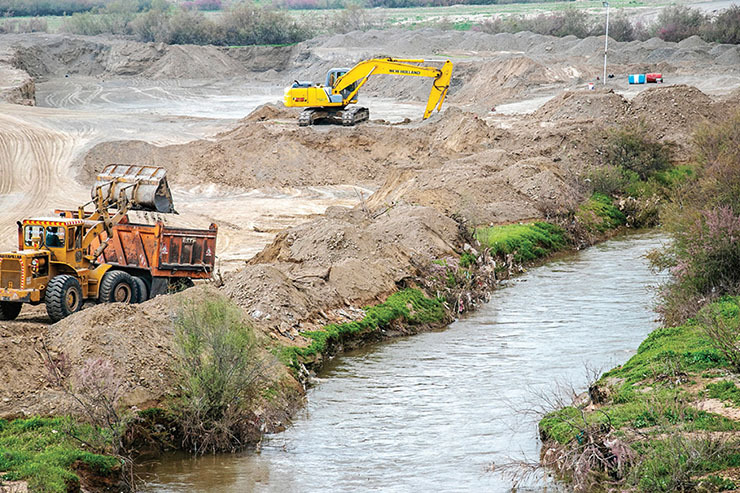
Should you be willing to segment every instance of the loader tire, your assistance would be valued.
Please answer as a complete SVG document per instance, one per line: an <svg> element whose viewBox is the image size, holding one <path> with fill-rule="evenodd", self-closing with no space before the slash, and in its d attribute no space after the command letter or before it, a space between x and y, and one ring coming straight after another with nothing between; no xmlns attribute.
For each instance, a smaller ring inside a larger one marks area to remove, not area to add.
<svg viewBox="0 0 740 493"><path fill-rule="evenodd" d="M129 303L135 303L137 299L137 291L134 280L131 275L124 271L119 271L109 271L103 276L100 287L98 301L104 303L112 303L116 302Z"/></svg>
<svg viewBox="0 0 740 493"><path fill-rule="evenodd" d="M16 319L20 312L22 308L23 303L18 302L0 301L0 320L4 321L8 321Z"/></svg>
<svg viewBox="0 0 740 493"><path fill-rule="evenodd" d="M45 303L48 314L52 321L56 322L81 309L83 305L83 298L81 286L77 278L71 275L62 274L52 278L47 287L45 297Z"/></svg>
<svg viewBox="0 0 740 493"><path fill-rule="evenodd" d="M137 297L136 298L136 303L143 303L149 299L149 289L147 284L145 280L137 276L133 276L132 278L135 284Z"/></svg>

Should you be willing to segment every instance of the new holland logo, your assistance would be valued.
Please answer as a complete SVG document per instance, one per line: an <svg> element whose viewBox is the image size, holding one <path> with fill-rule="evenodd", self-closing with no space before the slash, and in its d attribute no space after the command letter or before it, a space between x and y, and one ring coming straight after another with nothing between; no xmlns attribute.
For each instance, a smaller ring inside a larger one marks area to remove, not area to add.
<svg viewBox="0 0 740 493"><path fill-rule="evenodd" d="M420 75L421 73L420 71L406 70L390 69L389 71L390 73L401 74L416 75Z"/></svg>

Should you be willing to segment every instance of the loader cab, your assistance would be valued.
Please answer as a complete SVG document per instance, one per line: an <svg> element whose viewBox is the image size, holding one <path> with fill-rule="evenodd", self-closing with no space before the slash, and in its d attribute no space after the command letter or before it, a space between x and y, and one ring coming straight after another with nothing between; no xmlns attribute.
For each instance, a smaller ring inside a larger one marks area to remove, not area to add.
<svg viewBox="0 0 740 493"><path fill-rule="evenodd" d="M22 250L48 250L51 254L52 260L65 263L74 266L78 265L82 259L82 241L84 234L83 228L84 222L78 219L56 218L36 218L23 221L20 227L20 240L19 245Z"/></svg>

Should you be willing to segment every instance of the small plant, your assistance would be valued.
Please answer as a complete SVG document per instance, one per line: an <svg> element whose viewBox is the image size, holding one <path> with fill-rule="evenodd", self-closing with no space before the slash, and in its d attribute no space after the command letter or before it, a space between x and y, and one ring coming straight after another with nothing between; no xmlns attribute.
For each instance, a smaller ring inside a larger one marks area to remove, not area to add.
<svg viewBox="0 0 740 493"><path fill-rule="evenodd" d="M250 405L258 397L261 386L268 381L266 371L270 363L259 349L252 329L244 323L241 310L223 297L184 305L176 320L176 345L179 355L176 367L180 378L179 393L173 404L173 410L183 431L183 446L197 454L240 449L255 437L255 422Z"/></svg>
<svg viewBox="0 0 740 493"><path fill-rule="evenodd" d="M712 344L724 357L727 360L734 371L740 372L740 307L729 299L727 302L721 301L708 307L700 313L700 319L703 323L704 329Z"/></svg>
<svg viewBox="0 0 740 493"><path fill-rule="evenodd" d="M619 210L608 196L598 193L594 193L588 201L581 205L576 213L576 218L583 226L588 231L593 233L598 232L604 232L618 227L625 224L627 219L624 213Z"/></svg>

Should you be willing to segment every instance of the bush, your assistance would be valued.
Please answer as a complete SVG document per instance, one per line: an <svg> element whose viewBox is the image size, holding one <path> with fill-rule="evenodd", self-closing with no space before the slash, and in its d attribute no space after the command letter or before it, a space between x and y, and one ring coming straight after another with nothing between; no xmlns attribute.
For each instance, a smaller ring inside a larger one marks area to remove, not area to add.
<svg viewBox="0 0 740 493"><path fill-rule="evenodd" d="M710 22L705 24L701 30L701 37L707 41L712 42L735 44L740 44L740 6L736 5L732 6L721 12Z"/></svg>
<svg viewBox="0 0 740 493"><path fill-rule="evenodd" d="M609 130L607 134L607 140L604 150L606 162L611 165L636 173L641 180L645 180L658 172L671 168L669 148L653 138L644 123Z"/></svg>
<svg viewBox="0 0 740 493"><path fill-rule="evenodd" d="M267 381L266 372L268 362L258 347L252 329L244 323L240 309L225 298L218 297L183 306L176 320L176 345L179 357L176 363L180 393L173 404L173 409L183 431L183 445L197 454L243 448L255 435L255 425L250 406L258 396L261 385Z"/></svg>
<svg viewBox="0 0 740 493"><path fill-rule="evenodd" d="M0 23L0 34L13 33L44 32L48 32L48 26L46 20L41 18L36 17L28 20L8 19Z"/></svg>
<svg viewBox="0 0 740 493"><path fill-rule="evenodd" d="M721 352L725 358L736 372L740 372L740 307L730 299L711 305L701 313L701 320L704 326L706 334L711 341L714 348ZM736 394L736 399L740 400L740 394Z"/></svg>
<svg viewBox="0 0 740 493"><path fill-rule="evenodd" d="M721 207L715 210L704 211L686 229L674 232L674 242L654 264L670 267L672 278L660 290L660 303L658 310L665 321L670 324L679 323L691 316L704 304L723 295L740 293L740 222L740 216L734 214L729 207Z"/></svg>
<svg viewBox="0 0 740 493"><path fill-rule="evenodd" d="M659 14L655 24L652 28L652 32L657 36L667 41L677 42L694 35L699 35L702 27L707 21L706 17L700 10L682 6L670 6L664 8Z"/></svg>

